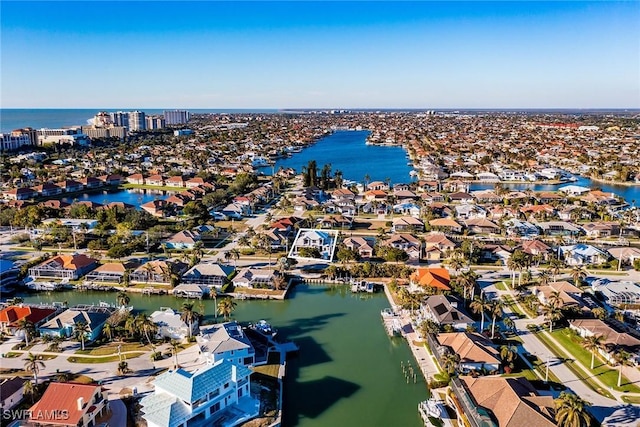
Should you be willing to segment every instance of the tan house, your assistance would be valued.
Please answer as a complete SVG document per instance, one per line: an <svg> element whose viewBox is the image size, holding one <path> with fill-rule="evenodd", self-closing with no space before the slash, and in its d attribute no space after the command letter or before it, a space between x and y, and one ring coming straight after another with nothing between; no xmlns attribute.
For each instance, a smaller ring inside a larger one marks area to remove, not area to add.
<svg viewBox="0 0 640 427"><path fill-rule="evenodd" d="M483 426L516 427L555 427L555 404L552 396L541 396L528 380L523 377L515 378L492 376L488 376L474 378L470 376L461 376L452 380L453 397L448 395L447 400L455 410L459 419L464 425Z"/></svg>

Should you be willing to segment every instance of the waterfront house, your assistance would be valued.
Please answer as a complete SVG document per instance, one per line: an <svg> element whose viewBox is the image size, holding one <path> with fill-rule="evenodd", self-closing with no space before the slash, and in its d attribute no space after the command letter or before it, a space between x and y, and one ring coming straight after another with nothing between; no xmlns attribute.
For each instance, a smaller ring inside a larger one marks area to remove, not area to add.
<svg viewBox="0 0 640 427"><path fill-rule="evenodd" d="M107 186L115 186L120 185L123 181L124 180L122 176L116 174L112 174L108 175L105 175L97 177Z"/></svg>
<svg viewBox="0 0 640 427"><path fill-rule="evenodd" d="M191 326L191 334L198 330L198 321L196 320L190 325L183 321L180 314L175 312L172 308L162 307L160 309L153 312L150 316L151 320L157 327L156 337L160 339L168 338L171 339L182 340L190 335L189 329Z"/></svg>
<svg viewBox="0 0 640 427"><path fill-rule="evenodd" d="M458 308L460 301L453 297L448 297L444 295L431 295L424 300L420 306L420 316L424 319L431 319L439 325L450 325L457 330L464 330L475 322L462 308Z"/></svg>
<svg viewBox="0 0 640 427"><path fill-rule="evenodd" d="M481 334L466 332L441 333L437 334L436 338L439 345L448 348L451 353L459 355L460 359L457 371L466 374L472 371L479 372L496 372L500 370L501 362L500 354L491 341Z"/></svg>
<svg viewBox="0 0 640 427"><path fill-rule="evenodd" d="M197 338L198 345L205 356L215 362L222 360L226 360L239 365L248 366L256 364L256 352L251 342L246 335L241 327L237 322L233 321L209 326L201 328L200 334ZM266 354L263 354L264 357L262 363L266 362Z"/></svg>
<svg viewBox="0 0 640 427"><path fill-rule="evenodd" d="M175 187L186 187L184 178L180 175L176 175L178 176L172 176L168 178L164 181L166 186Z"/></svg>
<svg viewBox="0 0 640 427"><path fill-rule="evenodd" d="M30 379L26 380L20 377L14 376L15 377L5 378L0 381L0 408L5 411L9 411L22 402L24 395L24 385L26 381L30 381Z"/></svg>
<svg viewBox="0 0 640 427"><path fill-rule="evenodd" d="M150 176L145 179L145 183L148 185L153 186L163 186L165 185L165 181L162 175L158 174L156 174Z"/></svg>
<svg viewBox="0 0 640 427"><path fill-rule="evenodd" d="M573 197L577 197L586 194L592 190L590 188L576 185L567 185L558 188L558 191L566 194Z"/></svg>
<svg viewBox="0 0 640 427"><path fill-rule="evenodd" d="M175 205L164 200L154 200L141 205L140 208L148 213L153 216L158 217L165 217L173 215L176 209Z"/></svg>
<svg viewBox="0 0 640 427"><path fill-rule="evenodd" d="M374 181L370 183L369 183L366 188L368 190L376 190L387 191L390 189L388 183L379 181Z"/></svg>
<svg viewBox="0 0 640 427"><path fill-rule="evenodd" d="M18 325L23 318L32 323L37 327L37 326L55 316L58 311L56 308L38 307L33 307L21 304L19 305L12 305L5 307L0 310L0 330L6 334L15 335L18 328ZM24 331L20 331L19 335L22 339Z"/></svg>
<svg viewBox="0 0 640 427"><path fill-rule="evenodd" d="M86 178L82 178L78 179L79 183L80 181L86 189L93 189L102 187L105 184L101 180L95 177L84 177Z"/></svg>
<svg viewBox="0 0 640 427"><path fill-rule="evenodd" d="M40 196L45 197L49 197L57 195L62 193L63 189L56 185L52 183L45 183L41 185L34 188L38 191L38 192Z"/></svg>
<svg viewBox="0 0 640 427"><path fill-rule="evenodd" d="M375 239L371 237L349 237L343 240L343 244L349 249L357 252L361 258L367 259L373 257L375 243Z"/></svg>
<svg viewBox="0 0 640 427"><path fill-rule="evenodd" d="M84 187L84 185L80 182L72 180L65 180L60 182L59 183L58 181L57 186L63 189L65 193L66 192L69 193L73 192L82 191Z"/></svg>
<svg viewBox="0 0 640 427"><path fill-rule="evenodd" d="M204 179L199 177L195 177L188 180L184 183L186 188L194 188L199 187L204 185L205 183Z"/></svg>
<svg viewBox="0 0 640 427"><path fill-rule="evenodd" d="M449 271L445 268L436 268L432 267L430 268L419 268L414 271L410 277L410 286L413 290L417 290L421 288L430 288L441 291L448 291L451 289L449 285L450 279Z"/></svg>
<svg viewBox="0 0 640 427"><path fill-rule="evenodd" d="M87 325L87 331L84 333L85 337L85 342L91 342L99 338L103 327L107 320L113 313L115 309L107 307L90 306L88 307L76 307L68 309L51 319L41 324L37 329L41 337L42 336L59 337L66 338L74 335L74 327L76 323L81 322Z"/></svg>
<svg viewBox="0 0 640 427"><path fill-rule="evenodd" d="M640 284L630 281L610 281L607 279L600 279L592 282L593 291L601 293L604 297L606 303L613 307L621 309L640 309Z"/></svg>
<svg viewBox="0 0 640 427"><path fill-rule="evenodd" d="M294 243L292 250L292 254L296 256L300 256L299 253L300 249L304 247L317 249L320 253L322 259L329 260L332 258L336 242L336 236L337 232L324 231L309 229L301 229Z"/></svg>
<svg viewBox="0 0 640 427"><path fill-rule="evenodd" d="M10 200L26 200L34 198L38 196L38 191L32 188L28 187L23 187L21 188L15 188L3 191L3 198Z"/></svg>
<svg viewBox="0 0 640 427"><path fill-rule="evenodd" d="M235 287L256 288L261 288L274 289L274 280L278 274L278 273L270 269L262 269L247 267L239 271L239 273L233 278L232 282Z"/></svg>
<svg viewBox="0 0 640 427"><path fill-rule="evenodd" d="M191 373L183 369L171 370L156 377L153 382L154 393L146 396L140 401L142 416L148 427L186 427L192 425L221 425L232 427L241 424L258 415L260 403L250 395L250 370L244 366L235 364L226 360L222 360L205 366Z"/></svg>
<svg viewBox="0 0 640 427"><path fill-rule="evenodd" d="M133 174L128 176L126 179L127 182L131 184L142 185L146 184L145 183L145 178L142 174L138 173L137 174Z"/></svg>
<svg viewBox="0 0 640 427"><path fill-rule="evenodd" d="M62 279L77 280L93 269L97 267L98 263L95 259L89 257L83 254L74 254L72 255L59 255L49 259L29 269L28 274L35 279L39 278Z"/></svg>
<svg viewBox="0 0 640 427"><path fill-rule="evenodd" d="M48 426L52 425L73 427L82 426L94 426L98 424L97 420L110 411L108 398L100 385L56 382L51 382L39 401L34 404L29 410L29 425ZM56 418L55 414L60 414Z"/></svg>
<svg viewBox="0 0 640 427"><path fill-rule="evenodd" d="M541 396L528 380L522 377L483 376L479 377L467 376L460 376L452 380L451 385L452 394L447 396L447 402L455 409L459 423L475 427L493 426L498 427L555 427L555 404L552 396L547 395Z"/></svg>
<svg viewBox="0 0 640 427"><path fill-rule="evenodd" d="M164 285L170 285L174 275L181 275L188 267L188 265L182 262L173 260L154 260L144 263L133 271L130 276L131 283L152 283Z"/></svg>
<svg viewBox="0 0 640 427"><path fill-rule="evenodd" d="M117 262L112 263L106 263L101 265L86 275L85 278L87 281L91 281L113 283L120 284L124 279L125 275L139 266L139 264L134 262L127 262L123 263Z"/></svg>
<svg viewBox="0 0 640 427"><path fill-rule="evenodd" d="M182 275L181 281L185 283L203 285L220 289L224 285L235 270L233 267L217 263L207 262L202 262L192 267Z"/></svg>

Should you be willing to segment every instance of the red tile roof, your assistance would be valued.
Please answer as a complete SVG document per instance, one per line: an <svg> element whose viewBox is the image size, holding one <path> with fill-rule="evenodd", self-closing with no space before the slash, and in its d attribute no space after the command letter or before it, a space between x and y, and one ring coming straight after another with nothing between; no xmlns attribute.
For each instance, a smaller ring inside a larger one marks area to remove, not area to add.
<svg viewBox="0 0 640 427"><path fill-rule="evenodd" d="M450 290L449 281L450 283L450 276L448 270L445 268L418 268L411 276L411 281L421 286L426 286L444 290Z"/></svg>
<svg viewBox="0 0 640 427"><path fill-rule="evenodd" d="M30 421L35 422L39 421L46 424L76 426L82 418L83 415L91 409L92 398L96 391L101 386L95 385L88 385L72 383L60 383L52 382L47 389L40 400L30 408L31 416ZM61 413L65 416L60 416L57 420L52 417L43 418L45 414L49 415L55 413L52 411L66 411ZM81 397L84 402L83 410L78 410L78 401Z"/></svg>

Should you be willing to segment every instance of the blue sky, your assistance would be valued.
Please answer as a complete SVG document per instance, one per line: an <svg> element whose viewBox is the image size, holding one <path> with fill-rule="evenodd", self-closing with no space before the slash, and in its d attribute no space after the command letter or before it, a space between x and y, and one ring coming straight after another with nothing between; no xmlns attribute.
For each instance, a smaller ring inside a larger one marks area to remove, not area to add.
<svg viewBox="0 0 640 427"><path fill-rule="evenodd" d="M580 108L640 108L640 1L500 2L364 2L171 2L167 1L13 2L3 0L0 5L1 58L1 102L3 108L111 108L123 106L141 108Z"/></svg>

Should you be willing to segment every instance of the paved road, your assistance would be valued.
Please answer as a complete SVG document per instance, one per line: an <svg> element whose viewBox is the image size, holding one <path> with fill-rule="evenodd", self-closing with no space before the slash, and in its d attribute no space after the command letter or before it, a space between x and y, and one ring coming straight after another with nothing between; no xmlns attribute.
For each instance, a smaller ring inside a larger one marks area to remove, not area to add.
<svg viewBox="0 0 640 427"><path fill-rule="evenodd" d="M536 319L516 319L515 322L518 333L523 342L522 350L518 352L527 352L536 356L543 361L549 360L549 368L568 389L592 404L589 411L605 426L615 427L632 426L637 427L637 421L640 416L640 410L636 407L631 407L625 404L619 399L622 394L613 390L612 394L618 399L614 400L605 397L592 390L582 381L560 360L533 334L528 331L527 325L531 323L540 324L545 321L541 316ZM510 291L499 291L493 284L503 275L508 272L500 273L486 273L478 280L486 294L493 293L498 296L509 294L515 299L515 295ZM509 307L505 307L505 314L511 314ZM596 382L600 380L595 377Z"/></svg>

